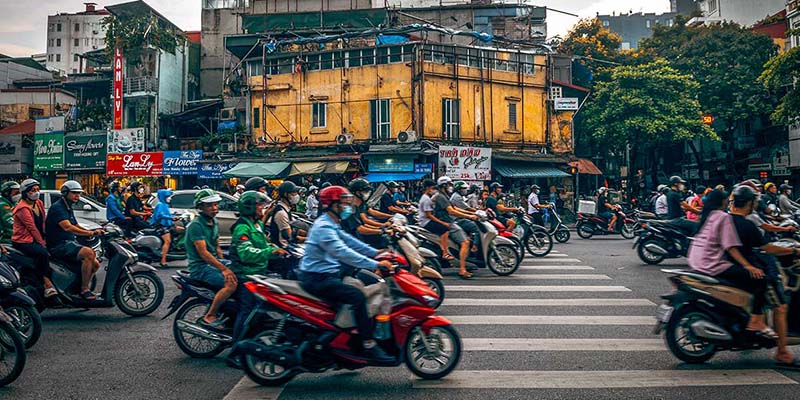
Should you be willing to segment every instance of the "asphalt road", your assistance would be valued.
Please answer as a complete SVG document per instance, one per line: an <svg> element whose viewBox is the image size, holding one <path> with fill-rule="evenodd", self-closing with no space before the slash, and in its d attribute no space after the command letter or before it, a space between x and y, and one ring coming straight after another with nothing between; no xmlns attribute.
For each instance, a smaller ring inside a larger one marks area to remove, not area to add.
<svg viewBox="0 0 800 400"><path fill-rule="evenodd" d="M661 294L671 289L658 267L643 266L629 246L632 242L616 238L581 239L574 236L568 244L557 244L552 255L542 259L526 258L519 273L502 279L480 271L479 278L471 281L456 280L453 270L446 279L448 294L440 313L453 319L464 341L465 351L458 369L445 380L430 382L417 381L404 367L330 372L319 375L300 375L282 389L257 388L237 371L226 367L221 356L211 360L191 360L178 349L172 337L171 320L160 321L168 303L177 292L166 270L159 273L168 289L163 306L152 317L130 318L115 309L47 311L44 315L45 329L41 341L31 350L24 374L10 388L0 389L0 398L17 399L282 399L324 400L366 398L403 399L585 399L736 399L796 396L800 373L773 369L770 351L719 354L705 365L693 366L682 364L667 351L660 337L652 335L653 313ZM672 260L664 266L683 266L683 260Z"/></svg>

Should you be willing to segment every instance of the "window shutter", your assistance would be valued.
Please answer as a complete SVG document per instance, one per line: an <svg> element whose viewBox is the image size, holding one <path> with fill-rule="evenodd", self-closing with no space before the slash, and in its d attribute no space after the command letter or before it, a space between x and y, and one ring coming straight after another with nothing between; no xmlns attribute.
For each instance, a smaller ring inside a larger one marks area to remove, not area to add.
<svg viewBox="0 0 800 400"><path fill-rule="evenodd" d="M448 119L447 110L447 103L448 99L442 99L442 103L441 101L442 106L441 108L442 112L441 116L442 130L441 128L442 135L442 139L447 139L449 135L448 136L449 132L447 130L447 123Z"/></svg>
<svg viewBox="0 0 800 400"><path fill-rule="evenodd" d="M377 108L377 100L370 100L371 132L371 138L375 140L378 136L378 131Z"/></svg>
<svg viewBox="0 0 800 400"><path fill-rule="evenodd" d="M460 99L454 99L453 102L453 112L452 110L453 116L454 128L452 134L453 138L457 140L460 136Z"/></svg>

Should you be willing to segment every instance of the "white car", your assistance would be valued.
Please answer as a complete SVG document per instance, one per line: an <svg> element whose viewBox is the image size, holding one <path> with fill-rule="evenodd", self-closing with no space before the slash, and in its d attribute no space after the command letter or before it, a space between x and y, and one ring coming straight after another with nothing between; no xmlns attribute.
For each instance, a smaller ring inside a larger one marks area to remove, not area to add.
<svg viewBox="0 0 800 400"><path fill-rule="evenodd" d="M219 211L217 217L219 226L220 242L226 246L230 244L231 240L231 229L233 224L237 221L239 217L237 201L234 197L226 193L216 192L223 198L219 205ZM175 215L181 215L187 212L196 215L197 211L194 207L194 196L200 190L175 190L169 200L170 211ZM153 209L158 202L155 192L147 202Z"/></svg>
<svg viewBox="0 0 800 400"><path fill-rule="evenodd" d="M82 193L80 200L72 206L74 212L77 219L87 220L99 224L107 222L106 213L106 209L104 202L100 202L92 197ZM60 200L62 196L59 190L42 190L41 195L46 211L48 211L52 204Z"/></svg>

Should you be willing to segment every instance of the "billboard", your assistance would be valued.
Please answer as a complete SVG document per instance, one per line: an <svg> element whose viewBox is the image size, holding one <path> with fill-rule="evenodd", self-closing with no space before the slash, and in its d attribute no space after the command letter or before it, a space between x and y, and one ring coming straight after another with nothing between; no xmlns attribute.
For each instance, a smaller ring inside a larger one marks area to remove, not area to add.
<svg viewBox="0 0 800 400"><path fill-rule="evenodd" d="M184 151L165 151L163 157L163 174L168 175L195 175L198 173L197 169L198 161L202 159L203 150L186 150Z"/></svg>
<svg viewBox="0 0 800 400"><path fill-rule="evenodd" d="M64 169L64 134L60 132L58 133L34 134L34 170L39 171L58 171Z"/></svg>
<svg viewBox="0 0 800 400"><path fill-rule="evenodd" d="M106 131L92 131L65 135L64 140L65 151L64 158L65 169L71 170L104 169L106 164L106 143L107 135Z"/></svg>
<svg viewBox="0 0 800 400"><path fill-rule="evenodd" d="M134 177L151 176L161 176L163 167L163 152L145 152L143 153L117 154L108 154L106 165L107 175L112 176L130 176Z"/></svg>
<svg viewBox="0 0 800 400"><path fill-rule="evenodd" d="M117 130L122 128L123 108L122 110L123 102L123 60L122 51L119 47L114 49L113 68L113 129Z"/></svg>
<svg viewBox="0 0 800 400"><path fill-rule="evenodd" d="M141 152L145 152L145 128L131 128L127 129L112 130L108 132L107 145L107 154L119 154Z"/></svg>
<svg viewBox="0 0 800 400"><path fill-rule="evenodd" d="M441 145L439 148L438 159L438 167L440 175L445 175L455 180L472 180L481 181L491 179L491 148L486 148L466 146L457 146Z"/></svg>

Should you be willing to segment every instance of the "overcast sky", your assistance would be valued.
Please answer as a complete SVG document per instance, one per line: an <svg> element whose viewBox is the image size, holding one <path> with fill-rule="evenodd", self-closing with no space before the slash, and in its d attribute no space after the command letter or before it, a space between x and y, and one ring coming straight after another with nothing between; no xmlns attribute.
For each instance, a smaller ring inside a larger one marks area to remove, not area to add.
<svg viewBox="0 0 800 400"><path fill-rule="evenodd" d="M37 53L44 53L46 49L46 26L47 16L62 12L72 13L84 10L83 0L0 0L0 53L15 56L26 56ZM526 0L531 4L546 6L585 17L593 16L598 12L605 15L614 12L669 12L669 0ZM200 30L200 8L201 0L145 0L149 4L182 29L187 30ZM548 28L548 36L559 34L563 36L578 19L549 9L547 18ZM125 2L124 0L94 0L100 6Z"/></svg>

